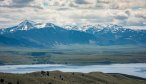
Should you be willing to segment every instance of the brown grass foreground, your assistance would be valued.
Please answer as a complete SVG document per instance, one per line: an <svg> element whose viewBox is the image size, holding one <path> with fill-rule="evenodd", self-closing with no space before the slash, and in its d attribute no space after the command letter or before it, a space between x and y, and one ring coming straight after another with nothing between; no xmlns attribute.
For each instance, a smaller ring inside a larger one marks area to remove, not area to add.
<svg viewBox="0 0 146 84"><path fill-rule="evenodd" d="M4 73L0 73L0 84L146 84L146 79L133 76L126 75L122 74L109 74L98 72L85 73L69 72L52 71L42 71L40 72L36 72L24 74L14 74Z"/></svg>

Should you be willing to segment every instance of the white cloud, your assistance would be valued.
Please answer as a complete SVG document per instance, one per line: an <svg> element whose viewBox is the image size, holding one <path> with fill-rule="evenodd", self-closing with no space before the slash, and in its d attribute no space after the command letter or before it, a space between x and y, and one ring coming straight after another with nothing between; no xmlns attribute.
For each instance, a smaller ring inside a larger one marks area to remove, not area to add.
<svg viewBox="0 0 146 84"><path fill-rule="evenodd" d="M22 21L23 20L28 19L33 20L39 22L51 22L59 24L72 24L72 23L80 25L89 24L117 24L125 26L133 26L142 27L142 25L145 29L146 23L145 25L146 19L146 0L99 0L1 0L0 3L0 27L13 25Z"/></svg>

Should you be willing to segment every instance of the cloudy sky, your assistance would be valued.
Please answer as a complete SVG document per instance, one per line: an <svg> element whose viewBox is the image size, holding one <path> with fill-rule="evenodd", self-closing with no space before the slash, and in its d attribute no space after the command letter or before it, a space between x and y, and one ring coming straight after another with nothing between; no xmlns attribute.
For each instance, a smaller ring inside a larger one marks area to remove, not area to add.
<svg viewBox="0 0 146 84"><path fill-rule="evenodd" d="M116 24L129 27L130 28L141 28L146 29L146 0L0 0L0 28L8 27L14 25L15 25L26 19L35 21L36 22L42 22L40 23L49 22L54 23L59 25L72 24L80 25L93 24Z"/></svg>

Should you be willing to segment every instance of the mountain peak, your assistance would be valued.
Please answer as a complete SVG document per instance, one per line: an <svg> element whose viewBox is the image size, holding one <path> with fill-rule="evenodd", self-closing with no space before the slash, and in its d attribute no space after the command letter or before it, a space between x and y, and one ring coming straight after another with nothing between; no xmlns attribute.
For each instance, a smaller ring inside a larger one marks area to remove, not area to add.
<svg viewBox="0 0 146 84"><path fill-rule="evenodd" d="M50 27L54 28L56 26L52 23L47 23L46 22L45 27Z"/></svg>
<svg viewBox="0 0 146 84"><path fill-rule="evenodd" d="M33 21L28 20L24 20L24 21L20 23L17 27L17 29L22 30L28 30L32 28L34 28L34 27L36 23Z"/></svg>
<svg viewBox="0 0 146 84"><path fill-rule="evenodd" d="M34 25L36 26L34 27L39 28L51 28L49 27L54 28L57 26L52 23L38 23Z"/></svg>
<svg viewBox="0 0 146 84"><path fill-rule="evenodd" d="M107 32L113 32L111 33L123 32L128 29L126 28L118 25L112 24L108 24L110 25L99 25L91 26L87 26L89 27L85 29L88 29L85 31L93 30L91 31L98 32L102 31Z"/></svg>
<svg viewBox="0 0 146 84"><path fill-rule="evenodd" d="M64 28L70 30L79 30L80 27L76 25L64 25Z"/></svg>
<svg viewBox="0 0 146 84"><path fill-rule="evenodd" d="M23 22L20 23L16 26L9 29L8 29L9 32L14 32L18 30L30 30L30 29L35 28L36 23L34 21L31 21L31 20L24 20ZM7 29L6 30L7 30Z"/></svg>

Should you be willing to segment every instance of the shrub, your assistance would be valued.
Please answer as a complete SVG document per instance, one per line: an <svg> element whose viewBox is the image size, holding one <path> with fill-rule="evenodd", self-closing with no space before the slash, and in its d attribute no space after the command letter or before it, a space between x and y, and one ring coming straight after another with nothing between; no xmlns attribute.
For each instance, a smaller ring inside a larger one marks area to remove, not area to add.
<svg viewBox="0 0 146 84"><path fill-rule="evenodd" d="M12 84L12 82L8 82L8 84Z"/></svg>
<svg viewBox="0 0 146 84"><path fill-rule="evenodd" d="M4 79L0 79L0 82L3 83L4 81Z"/></svg>
<svg viewBox="0 0 146 84"><path fill-rule="evenodd" d="M85 76L83 73L82 76Z"/></svg>
<svg viewBox="0 0 146 84"><path fill-rule="evenodd" d="M74 75L74 72L71 74Z"/></svg>
<svg viewBox="0 0 146 84"><path fill-rule="evenodd" d="M48 84L52 84L50 81Z"/></svg>
<svg viewBox="0 0 146 84"><path fill-rule="evenodd" d="M19 81L17 81L17 84L19 84Z"/></svg>
<svg viewBox="0 0 146 84"><path fill-rule="evenodd" d="M45 71L41 71L41 74L44 75L45 75L46 72Z"/></svg>
<svg viewBox="0 0 146 84"><path fill-rule="evenodd" d="M51 75L49 74L51 73L47 72L47 76Z"/></svg>
<svg viewBox="0 0 146 84"><path fill-rule="evenodd" d="M62 78L61 74L60 77L61 78Z"/></svg>

